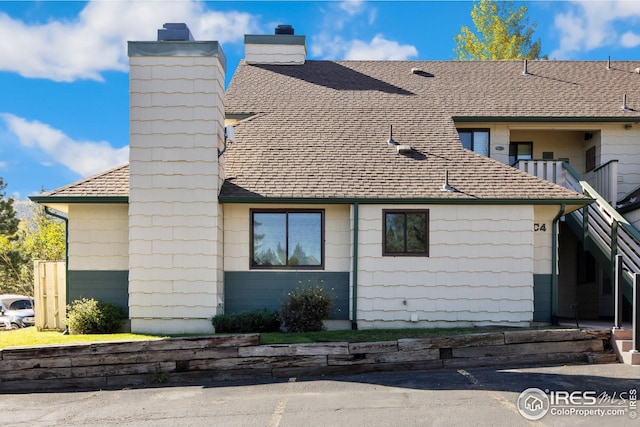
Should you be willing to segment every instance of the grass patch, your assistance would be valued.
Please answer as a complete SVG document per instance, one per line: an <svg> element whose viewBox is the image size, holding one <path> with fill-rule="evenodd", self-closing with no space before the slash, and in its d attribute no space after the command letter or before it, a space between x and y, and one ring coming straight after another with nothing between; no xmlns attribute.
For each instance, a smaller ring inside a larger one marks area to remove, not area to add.
<svg viewBox="0 0 640 427"><path fill-rule="evenodd" d="M523 328L495 327L489 327L483 328L472 327L468 328L445 328L423 329L389 329L324 331L300 333L264 333L260 334L260 344L292 344L322 342L369 342L392 341L404 338L423 338L440 337L476 333L501 332L511 330L519 330Z"/></svg>
<svg viewBox="0 0 640 427"><path fill-rule="evenodd" d="M125 333L113 334L64 335L60 332L54 331L38 331L36 327L28 327L28 328L0 331L0 348L13 347L52 345L83 343L109 342L116 341L128 341L152 339L163 338L158 336Z"/></svg>
<svg viewBox="0 0 640 427"><path fill-rule="evenodd" d="M350 330L325 331L298 333L285 333L277 332L260 334L260 344L266 345L273 344L293 344L323 342L369 342L394 341L404 338L426 338L450 336L475 333L485 333L521 330L555 329L551 326L526 328L508 327L435 328L431 329L400 329ZM207 334L193 334L167 335L163 336L126 333L112 334L64 335L60 332L52 331L39 331L34 327L5 331L0 329L0 348L34 346L123 341L129 341L179 337L210 336Z"/></svg>

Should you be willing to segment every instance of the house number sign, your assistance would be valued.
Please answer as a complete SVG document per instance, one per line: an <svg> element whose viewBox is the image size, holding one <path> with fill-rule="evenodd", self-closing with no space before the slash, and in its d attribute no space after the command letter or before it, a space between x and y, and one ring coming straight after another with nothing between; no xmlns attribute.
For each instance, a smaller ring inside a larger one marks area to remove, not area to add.
<svg viewBox="0 0 640 427"><path fill-rule="evenodd" d="M541 231L543 232L547 230L546 224L544 223L534 223L534 231L536 232Z"/></svg>

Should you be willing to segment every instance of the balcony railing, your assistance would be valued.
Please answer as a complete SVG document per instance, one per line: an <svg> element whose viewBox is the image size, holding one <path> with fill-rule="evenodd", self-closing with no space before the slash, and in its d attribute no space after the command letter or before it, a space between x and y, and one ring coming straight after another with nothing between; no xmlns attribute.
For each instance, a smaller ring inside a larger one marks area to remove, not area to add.
<svg viewBox="0 0 640 427"><path fill-rule="evenodd" d="M615 206L618 199L618 160L612 160L594 169L592 174L588 180L589 182L610 205Z"/></svg>
<svg viewBox="0 0 640 427"><path fill-rule="evenodd" d="M611 263L611 273L616 274L621 274L628 282L632 283L632 295L629 299L632 305L633 350L640 351L640 334L638 313L640 309L640 299L637 278L640 273L640 232L612 207L610 203L600 194L567 163L559 160L522 160L515 164L517 168L538 177L564 186L595 200L592 204L571 213L583 226L585 240L589 238L600 250L609 255ZM609 199L615 201L617 197L617 161L607 163L594 171L594 178L609 194ZM621 327L621 304L617 304L615 316L615 327ZM621 289L616 289L616 294L620 293Z"/></svg>

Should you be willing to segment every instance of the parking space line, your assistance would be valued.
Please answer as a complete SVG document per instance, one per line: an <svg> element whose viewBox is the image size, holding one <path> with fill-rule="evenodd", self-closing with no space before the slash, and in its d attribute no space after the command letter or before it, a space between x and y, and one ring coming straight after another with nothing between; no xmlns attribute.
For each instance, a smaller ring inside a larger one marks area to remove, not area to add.
<svg viewBox="0 0 640 427"><path fill-rule="evenodd" d="M284 414L293 387L292 385L296 380L295 376L291 378L289 378L288 382L285 387L284 392L277 404L271 416L268 426L271 427L279 427L281 419Z"/></svg>

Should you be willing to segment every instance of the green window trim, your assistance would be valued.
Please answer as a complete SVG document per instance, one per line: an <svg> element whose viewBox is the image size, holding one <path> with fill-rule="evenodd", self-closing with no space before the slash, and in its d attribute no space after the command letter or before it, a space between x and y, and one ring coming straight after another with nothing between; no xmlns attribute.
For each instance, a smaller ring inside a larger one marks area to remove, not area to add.
<svg viewBox="0 0 640 427"><path fill-rule="evenodd" d="M382 256L396 256L429 257L429 209L384 209L382 217Z"/></svg>
<svg viewBox="0 0 640 427"><path fill-rule="evenodd" d="M323 270L325 257L324 246L325 222L323 209L250 209L250 269L307 270Z"/></svg>

